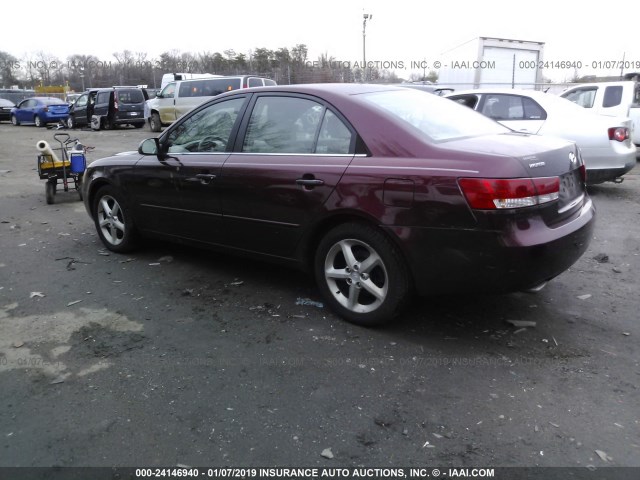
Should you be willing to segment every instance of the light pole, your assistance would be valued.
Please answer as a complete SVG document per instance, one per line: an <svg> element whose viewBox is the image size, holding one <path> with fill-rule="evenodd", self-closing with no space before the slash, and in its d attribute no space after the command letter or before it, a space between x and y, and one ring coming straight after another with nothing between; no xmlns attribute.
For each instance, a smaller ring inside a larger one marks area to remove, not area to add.
<svg viewBox="0 0 640 480"><path fill-rule="evenodd" d="M372 14L363 13L363 18L363 82L366 82L366 28L367 20L371 20L372 18Z"/></svg>

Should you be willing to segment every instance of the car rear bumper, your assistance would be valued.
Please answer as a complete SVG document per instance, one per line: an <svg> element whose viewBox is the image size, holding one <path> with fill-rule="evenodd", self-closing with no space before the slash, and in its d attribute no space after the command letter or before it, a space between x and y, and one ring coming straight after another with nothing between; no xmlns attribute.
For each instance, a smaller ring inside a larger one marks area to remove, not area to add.
<svg viewBox="0 0 640 480"><path fill-rule="evenodd" d="M583 149L582 151L585 164L587 171L587 183L591 184L614 180L614 179L623 175L635 166L638 153L635 145L631 145L617 144L614 149Z"/></svg>
<svg viewBox="0 0 640 480"><path fill-rule="evenodd" d="M577 261L588 248L595 222L595 210L592 202L589 198L573 219L557 228L549 228L541 220L517 221L500 232L398 227L391 228L392 232L406 244L407 260L412 272L417 293L422 295L461 292L483 292L502 293L523 290L536 286L562 273Z"/></svg>

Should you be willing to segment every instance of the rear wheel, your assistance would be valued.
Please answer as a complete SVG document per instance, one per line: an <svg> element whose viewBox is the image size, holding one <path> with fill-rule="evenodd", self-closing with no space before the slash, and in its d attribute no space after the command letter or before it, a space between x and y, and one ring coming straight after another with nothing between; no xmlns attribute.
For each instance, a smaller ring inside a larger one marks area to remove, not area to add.
<svg viewBox="0 0 640 480"><path fill-rule="evenodd" d="M47 181L45 185L45 189L46 203L49 204L54 204L57 185L57 181L53 180L55 181Z"/></svg>
<svg viewBox="0 0 640 480"><path fill-rule="evenodd" d="M149 124L151 131L156 132L160 132L161 130L161 123L160 119L159 114L154 112L153 114L152 112L149 122Z"/></svg>
<svg viewBox="0 0 640 480"><path fill-rule="evenodd" d="M135 246L136 232L131 212L120 193L113 187L109 185L101 188L97 192L93 206L94 219L97 231L102 241L108 249L118 253L132 250Z"/></svg>
<svg viewBox="0 0 640 480"><path fill-rule="evenodd" d="M410 289L410 281L405 263L398 249L381 231L367 225L358 223L350 223L338 226L327 234L321 241L317 249L314 268L317 283L324 296L335 311L350 322L364 326L372 326L387 323L397 315L408 298Z"/></svg>

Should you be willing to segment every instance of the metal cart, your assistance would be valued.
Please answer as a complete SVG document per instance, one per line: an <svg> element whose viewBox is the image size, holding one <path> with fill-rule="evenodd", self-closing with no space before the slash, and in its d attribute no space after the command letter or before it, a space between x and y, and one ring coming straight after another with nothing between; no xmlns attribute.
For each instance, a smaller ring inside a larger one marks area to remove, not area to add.
<svg viewBox="0 0 640 480"><path fill-rule="evenodd" d="M46 180L45 188L46 204L54 204L58 185L62 185L65 192L68 192L71 188L78 192L81 201L82 194L80 189L83 175L86 168L86 148L76 139L71 139L69 133L56 133L52 136L59 143L59 148L51 148L46 141L42 140L37 143L37 148L41 153L37 159L38 174L40 179Z"/></svg>

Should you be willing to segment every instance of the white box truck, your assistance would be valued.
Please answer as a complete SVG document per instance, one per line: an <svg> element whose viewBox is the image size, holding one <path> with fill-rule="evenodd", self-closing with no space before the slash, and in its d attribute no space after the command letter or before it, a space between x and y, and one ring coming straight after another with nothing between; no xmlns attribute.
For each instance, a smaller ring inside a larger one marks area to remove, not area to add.
<svg viewBox="0 0 640 480"><path fill-rule="evenodd" d="M478 37L443 53L440 60L441 66L438 79L438 85L442 87L449 87L457 90L479 88L517 88L534 89L539 85L543 83L542 70L544 47L544 42L528 41L486 37Z"/></svg>

